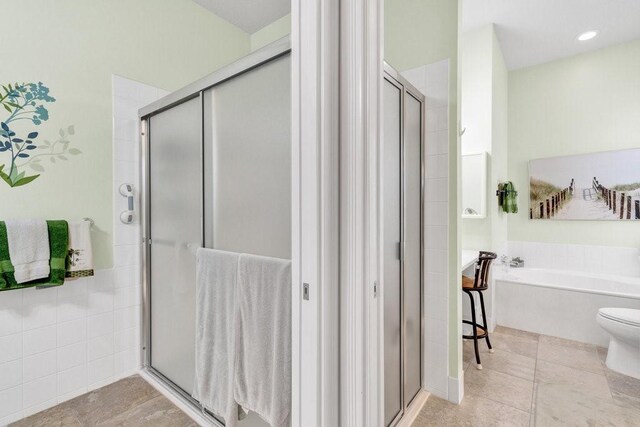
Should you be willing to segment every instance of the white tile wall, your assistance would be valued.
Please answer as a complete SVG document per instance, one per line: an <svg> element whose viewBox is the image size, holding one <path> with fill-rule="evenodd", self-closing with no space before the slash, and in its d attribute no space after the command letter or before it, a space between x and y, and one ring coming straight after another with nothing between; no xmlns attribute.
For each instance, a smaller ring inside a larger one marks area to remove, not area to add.
<svg viewBox="0 0 640 427"><path fill-rule="evenodd" d="M114 328L114 296L122 284L115 281L112 270L98 270L95 277L67 281L62 287L45 289L28 289L4 292L0 297L0 316L4 320L0 335L0 426L42 410L92 389L98 378L106 378L103 372L107 372L112 382L134 371L122 365L118 371L114 369L114 344L117 333ZM94 366L92 358L110 355L110 367ZM135 319L127 318L128 324L120 324L121 329L139 328ZM128 341L122 351L139 348L139 343ZM139 283L134 286L139 290Z"/></svg>
<svg viewBox="0 0 640 427"><path fill-rule="evenodd" d="M69 281L59 288L8 291L0 294L0 427L134 373L140 366L140 317L141 292L139 251L140 233L139 223L129 227L121 224L116 215L125 208L125 199L116 191L122 182L133 183L138 189L139 177L139 155L137 109L164 95L165 91L114 75L113 80L114 168L114 269L96 271L95 277Z"/></svg>
<svg viewBox="0 0 640 427"><path fill-rule="evenodd" d="M538 242L508 241L508 255L512 257L518 256L524 259L525 267L554 269L578 271L590 273L640 277L640 248L613 247L586 245L558 244Z"/></svg>
<svg viewBox="0 0 640 427"><path fill-rule="evenodd" d="M449 60L413 69L402 73L426 98L426 142L425 223L425 341L424 354L426 367L424 382L429 391L440 397L448 399L449 371L448 312L449 308L448 253L449 206L448 201L449 164Z"/></svg>

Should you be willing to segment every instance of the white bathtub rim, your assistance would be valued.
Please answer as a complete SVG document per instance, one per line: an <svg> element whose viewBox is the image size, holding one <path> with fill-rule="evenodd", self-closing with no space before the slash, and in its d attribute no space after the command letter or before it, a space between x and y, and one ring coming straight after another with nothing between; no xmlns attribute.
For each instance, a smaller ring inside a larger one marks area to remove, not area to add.
<svg viewBox="0 0 640 427"><path fill-rule="evenodd" d="M560 275L585 277L605 280L638 286L638 293L628 293L577 287L568 287L553 283L519 277L512 274L501 272L494 276L495 281L506 282L521 285L554 289L574 292L585 293L624 298L636 299L640 300L640 278L626 276L622 276L598 274L590 274L578 271L545 269L533 268L527 268L528 271L542 271Z"/></svg>

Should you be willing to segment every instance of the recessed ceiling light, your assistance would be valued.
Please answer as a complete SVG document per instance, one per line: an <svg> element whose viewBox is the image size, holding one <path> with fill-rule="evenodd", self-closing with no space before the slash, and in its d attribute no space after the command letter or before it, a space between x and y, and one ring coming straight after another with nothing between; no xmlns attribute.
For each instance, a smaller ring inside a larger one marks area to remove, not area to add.
<svg viewBox="0 0 640 427"><path fill-rule="evenodd" d="M577 38L580 41L586 41L590 40L594 38L598 35L598 31L594 30L589 30L591 31L587 31L580 34Z"/></svg>

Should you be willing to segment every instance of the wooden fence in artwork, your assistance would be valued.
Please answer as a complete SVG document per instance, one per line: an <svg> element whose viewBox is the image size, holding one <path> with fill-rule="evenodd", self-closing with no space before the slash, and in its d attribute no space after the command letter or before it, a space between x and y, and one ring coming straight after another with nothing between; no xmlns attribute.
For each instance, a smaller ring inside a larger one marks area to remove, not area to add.
<svg viewBox="0 0 640 427"><path fill-rule="evenodd" d="M594 177L592 183L593 188L598 192L603 201L611 211L621 219L640 219L640 197L627 194L625 192L609 189L600 184L596 177Z"/></svg>
<svg viewBox="0 0 640 427"><path fill-rule="evenodd" d="M569 186L547 197L545 201L540 201L538 205L530 207L530 219L536 218L539 219L551 219L557 214L566 201L570 200L573 195L575 188L575 181L573 178Z"/></svg>

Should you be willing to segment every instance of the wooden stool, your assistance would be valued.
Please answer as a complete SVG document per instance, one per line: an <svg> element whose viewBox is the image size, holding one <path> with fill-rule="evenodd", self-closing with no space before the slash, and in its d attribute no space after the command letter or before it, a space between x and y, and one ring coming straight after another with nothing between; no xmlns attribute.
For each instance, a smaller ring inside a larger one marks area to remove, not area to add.
<svg viewBox="0 0 640 427"><path fill-rule="evenodd" d="M480 251L478 260L475 266L475 274L474 278L462 276L462 289L470 298L472 320L463 320L463 324L472 325L472 335L463 335L463 339L472 339L474 342L475 356L477 364L477 369L481 370L482 368L479 352L478 343L478 339L485 339L490 352L494 352L490 342L483 296L483 291L488 290L488 280L491 264L497 257L496 253ZM473 292L478 292L481 306L482 320L482 325L477 323L474 297Z"/></svg>

